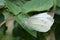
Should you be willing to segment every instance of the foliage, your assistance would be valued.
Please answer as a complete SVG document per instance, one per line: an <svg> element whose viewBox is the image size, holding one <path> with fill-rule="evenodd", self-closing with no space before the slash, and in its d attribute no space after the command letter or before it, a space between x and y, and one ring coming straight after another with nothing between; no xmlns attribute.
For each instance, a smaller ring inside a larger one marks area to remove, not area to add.
<svg viewBox="0 0 60 40"><path fill-rule="evenodd" d="M55 37L56 37L56 40L59 40L60 39L60 36L58 35L60 31L59 31L59 24L60 24L60 0L0 0L0 40L45 40L45 38L44 37L47 35L51 32L51 30L54 31L56 36ZM55 19L54 25L53 24L51 30L45 33L42 33L42 32L38 32L30 28L29 25L25 24L24 19L26 19L30 17L30 15L35 15L35 14L38 14L43 12L50 12L53 11L54 14L56 14L54 15L54 19ZM10 23L7 24L7 22L11 21ZM12 23L12 26L11 23ZM13 20L13 22L12 21ZM8 24L9 24L9 25ZM8 25L8 26L7 26ZM9 33L8 33L9 32ZM44 38L44 39L43 38Z"/></svg>

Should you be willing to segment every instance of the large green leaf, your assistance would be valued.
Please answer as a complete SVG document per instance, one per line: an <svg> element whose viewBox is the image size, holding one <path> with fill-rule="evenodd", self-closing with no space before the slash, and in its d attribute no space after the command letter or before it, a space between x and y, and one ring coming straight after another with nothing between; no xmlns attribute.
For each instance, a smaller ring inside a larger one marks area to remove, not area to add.
<svg viewBox="0 0 60 40"><path fill-rule="evenodd" d="M11 12L15 15L19 14L22 10L21 9L20 7L11 2L7 0L5 0L6 5Z"/></svg>
<svg viewBox="0 0 60 40"><path fill-rule="evenodd" d="M23 6L23 8L25 13L33 11L40 11L49 10L53 5L53 0L33 0L26 2Z"/></svg>
<svg viewBox="0 0 60 40"><path fill-rule="evenodd" d="M60 0L56 0L57 2L57 6L59 6L60 8Z"/></svg>
<svg viewBox="0 0 60 40"><path fill-rule="evenodd" d="M22 7L27 1L30 1L28 0L11 0L11 2L15 3L17 5Z"/></svg>
<svg viewBox="0 0 60 40"><path fill-rule="evenodd" d="M16 15L15 19L25 30L35 37L37 37L36 33L37 32L31 29L30 28L29 26L25 24L24 19L28 17L28 16L24 14L21 14L17 16Z"/></svg>

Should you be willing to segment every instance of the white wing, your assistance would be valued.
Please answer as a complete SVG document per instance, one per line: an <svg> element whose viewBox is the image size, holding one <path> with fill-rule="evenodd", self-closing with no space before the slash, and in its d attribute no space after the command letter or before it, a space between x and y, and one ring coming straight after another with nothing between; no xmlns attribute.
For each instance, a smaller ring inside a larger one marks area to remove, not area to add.
<svg viewBox="0 0 60 40"><path fill-rule="evenodd" d="M53 17L52 17L46 13L40 13L42 14L35 15L31 17L26 20L27 25L31 25L29 26L34 30L41 32L48 32L46 31L50 30L51 27L54 22L54 21Z"/></svg>

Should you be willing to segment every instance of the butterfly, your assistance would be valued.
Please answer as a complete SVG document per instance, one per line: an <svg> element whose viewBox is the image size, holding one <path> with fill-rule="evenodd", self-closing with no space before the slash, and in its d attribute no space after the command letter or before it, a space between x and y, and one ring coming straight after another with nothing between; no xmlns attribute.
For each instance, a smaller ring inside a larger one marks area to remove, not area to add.
<svg viewBox="0 0 60 40"><path fill-rule="evenodd" d="M34 15L30 17L25 20L25 23L31 27L29 28L33 28L31 29L41 32L45 32L49 31L54 22L54 20L52 16L47 13L49 12L44 12L46 13L42 13L35 15Z"/></svg>

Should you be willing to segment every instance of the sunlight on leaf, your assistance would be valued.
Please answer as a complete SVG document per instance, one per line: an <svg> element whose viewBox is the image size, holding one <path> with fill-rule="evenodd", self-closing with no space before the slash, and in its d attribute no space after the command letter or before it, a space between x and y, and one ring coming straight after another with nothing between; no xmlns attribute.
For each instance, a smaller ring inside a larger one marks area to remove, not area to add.
<svg viewBox="0 0 60 40"><path fill-rule="evenodd" d="M53 5L53 0L42 0L44 1L40 0L33 0L26 2L23 6L25 14L26 13L33 11L38 11L49 10Z"/></svg>

